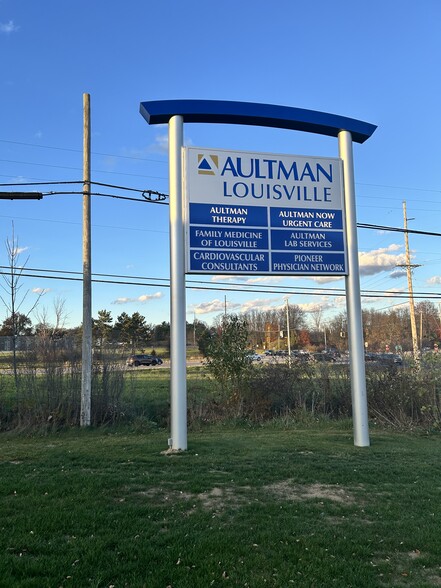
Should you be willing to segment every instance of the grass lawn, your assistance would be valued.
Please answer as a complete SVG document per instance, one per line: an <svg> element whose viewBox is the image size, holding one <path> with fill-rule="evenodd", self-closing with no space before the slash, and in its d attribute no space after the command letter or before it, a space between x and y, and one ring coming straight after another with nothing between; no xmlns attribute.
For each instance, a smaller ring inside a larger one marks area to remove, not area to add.
<svg viewBox="0 0 441 588"><path fill-rule="evenodd" d="M189 433L189 450L183 454L165 455L168 431L158 430L143 434L120 428L83 431L76 430L40 437L26 437L3 433L0 437L0 587L99 587L196 588L236 586L249 587L341 587L441 586L441 484L440 467L441 437L373 431L371 448L354 448L350 424L283 427L281 422L260 427L211 426Z"/></svg>

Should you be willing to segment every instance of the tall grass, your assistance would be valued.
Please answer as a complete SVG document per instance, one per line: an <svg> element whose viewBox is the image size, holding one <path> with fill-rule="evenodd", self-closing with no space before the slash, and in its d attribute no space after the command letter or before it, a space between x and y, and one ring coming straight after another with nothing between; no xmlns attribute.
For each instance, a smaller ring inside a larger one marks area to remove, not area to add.
<svg viewBox="0 0 441 588"><path fill-rule="evenodd" d="M0 429L42 429L51 430L78 425L81 406L81 364L67 362L62 365L47 362L42 368L29 366L20 370L15 380L10 374L0 376ZM124 379L120 367L108 364L94 365L92 377L92 393L91 422L94 426L116 422L122 413L121 405Z"/></svg>
<svg viewBox="0 0 441 588"><path fill-rule="evenodd" d="M278 418L347 419L351 417L351 390L348 366L323 363L313 364L270 364L249 369L240 390L230 395L223 382L219 384L204 367L188 369L187 377L188 399L188 419L190 426L196 428L206 424L236 420L255 422L264 422ZM81 365L75 361L60 363L46 361L36 366L29 364L21 366L16 382L11 372L4 371L0 375L0 429L32 429L51 430L75 426L79 424L81 387ZM170 370L165 368L141 368L128 371L122 361L110 362L104 360L94 365L92 383L92 425L97 426L114 423L124 423L138 427L168 427L170 414ZM370 421L389 427L406 429L415 427L438 431L441 427L441 361L433 357L430 362L417 366L383 368L367 365L366 377Z"/></svg>

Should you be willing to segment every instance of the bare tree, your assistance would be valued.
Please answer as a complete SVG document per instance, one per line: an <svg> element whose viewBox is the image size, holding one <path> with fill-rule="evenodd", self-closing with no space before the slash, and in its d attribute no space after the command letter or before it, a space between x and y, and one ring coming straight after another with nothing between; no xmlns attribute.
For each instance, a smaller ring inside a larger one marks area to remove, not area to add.
<svg viewBox="0 0 441 588"><path fill-rule="evenodd" d="M5 243L7 258L7 266L2 267L1 271L4 284L0 284L1 288L4 292L4 296L0 294L0 298L5 306L11 320L13 363L14 378L17 384L17 337L19 333L19 315L27 317L35 310L44 291L37 292L36 299L31 303L30 308L26 311L23 310L25 302L29 293L29 289L23 292L21 280L30 256L28 256L23 263L20 262L21 254L24 250L19 247L18 238L15 236L14 225L12 222L12 236L7 238Z"/></svg>
<svg viewBox="0 0 441 588"><path fill-rule="evenodd" d="M35 313L38 323L37 327L40 333L46 335L44 336L52 337L56 336L59 332L63 330L65 326L67 318L67 314L65 310L65 300L58 297L53 301L53 313L55 320L51 323L49 320L49 314L47 308L45 307Z"/></svg>
<svg viewBox="0 0 441 588"><path fill-rule="evenodd" d="M35 327L35 334L37 343L36 347L37 351L44 361L48 362L56 360L58 343L65 334L65 326L68 315L65 310L65 299L57 298L53 301L52 316L52 322L49 318L49 313L47 308L45 307L35 312L35 316L38 322Z"/></svg>

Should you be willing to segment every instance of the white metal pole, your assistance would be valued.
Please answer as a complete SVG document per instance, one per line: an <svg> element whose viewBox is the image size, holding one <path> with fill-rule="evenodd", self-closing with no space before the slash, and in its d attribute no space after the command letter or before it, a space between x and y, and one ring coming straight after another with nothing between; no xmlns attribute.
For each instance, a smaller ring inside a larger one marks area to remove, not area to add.
<svg viewBox="0 0 441 588"><path fill-rule="evenodd" d="M170 306L171 328L171 438L169 442L170 449L178 451L187 449L187 396L186 373L186 312L185 271L184 222L184 210L182 190L182 157L183 135L183 116L177 115L170 118L169 123L169 147L170 239L170 292L171 302Z"/></svg>
<svg viewBox="0 0 441 588"><path fill-rule="evenodd" d="M370 446L369 434L366 386L361 304L356 219L355 186L352 141L351 133L343 130L339 132L338 138L339 142L339 155L343 162L345 210L347 243L348 276L346 278L346 299L348 319L348 330L352 399L352 406L354 433L354 445L362 447Z"/></svg>

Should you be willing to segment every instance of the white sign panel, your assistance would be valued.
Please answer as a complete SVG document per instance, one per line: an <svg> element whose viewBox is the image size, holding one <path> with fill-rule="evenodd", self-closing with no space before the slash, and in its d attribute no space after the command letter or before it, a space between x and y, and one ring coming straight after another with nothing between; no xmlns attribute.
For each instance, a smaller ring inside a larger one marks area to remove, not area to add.
<svg viewBox="0 0 441 588"><path fill-rule="evenodd" d="M347 271L342 172L341 159L227 151L193 147L184 149L184 182L186 229L186 273L300 275L346 275Z"/></svg>

